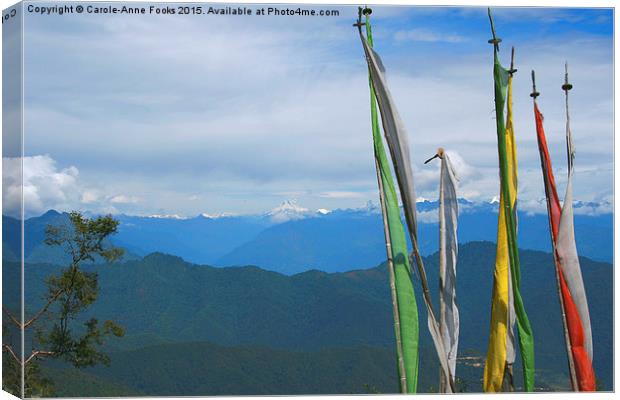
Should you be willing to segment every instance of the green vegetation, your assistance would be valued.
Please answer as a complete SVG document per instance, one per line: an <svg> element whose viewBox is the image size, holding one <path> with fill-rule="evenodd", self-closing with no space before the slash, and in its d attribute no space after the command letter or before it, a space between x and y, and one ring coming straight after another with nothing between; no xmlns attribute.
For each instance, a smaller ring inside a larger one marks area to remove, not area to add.
<svg viewBox="0 0 620 400"><path fill-rule="evenodd" d="M134 388L115 383L93 374L86 369L78 369L71 366L65 366L57 365L53 367L47 366L43 366L44 373L54 382L54 396L63 397L89 397L87 398L100 397L145 396L143 393Z"/></svg>
<svg viewBox="0 0 620 400"><path fill-rule="evenodd" d="M116 232L119 223L110 216L87 219L77 212L71 212L69 216L70 225L47 226L45 242L48 246L59 247L72 258L70 264L48 275L45 280L44 302L35 313L28 313L23 322L5 308L4 310L9 322L26 332L27 344L31 349L23 361L14 350L15 342L3 342L3 350L5 354L3 358L3 389L15 394L21 392L20 370L23 365L25 372L24 397L49 396L53 394L53 383L41 373L40 361L47 358L61 359L77 368L109 363L109 357L99 350L105 337L110 335L119 337L124 335L124 329L112 320L107 320L100 324L96 318L82 319L83 313L93 305L99 294L98 273L83 270L82 263L93 262L96 256L113 263L123 255L123 249L105 245L104 239Z"/></svg>
<svg viewBox="0 0 620 400"><path fill-rule="evenodd" d="M115 368L96 368L92 371L109 380L133 387L146 394L163 396L292 394L365 393L363 382L368 382L390 394L397 390L393 367L394 358L390 349L365 347L325 349L314 352L303 352L252 346L223 347L207 342L195 342L154 346L112 355Z"/></svg>
<svg viewBox="0 0 620 400"><path fill-rule="evenodd" d="M111 337L100 350L110 357L110 367L99 365L78 370L60 358L40 363L43 374L56 384L56 396L176 395L341 393L396 392L397 388L389 289L385 266L334 274L313 270L290 277L254 267L216 268L188 263L177 257L156 253L142 259L110 264L86 264L82 271L97 274L100 286L99 297L87 310L101 320L112 319L125 326L126 334L122 339ZM480 392L483 365L488 336L489 310L495 246L487 241L460 246L457 288L459 307L463 316L457 368L458 389L467 392ZM566 358L551 254L522 250L522 286L537 342L537 390L568 390ZM604 390L610 390L612 381L613 317L610 305L613 292L612 265L583 258L581 262L591 313L595 351L595 370ZM61 267L49 264L25 264L29 309L40 309L48 292L44 278L61 272ZM421 329L419 392L426 392L437 387L438 365L427 329ZM437 255L425 258L429 282L437 282ZM16 281L20 265L5 261L4 282ZM521 386L521 377L517 374L514 379L518 391ZM4 286L7 295L16 288ZM78 318L81 324L88 320L85 315ZM422 309L420 319L426 318Z"/></svg>

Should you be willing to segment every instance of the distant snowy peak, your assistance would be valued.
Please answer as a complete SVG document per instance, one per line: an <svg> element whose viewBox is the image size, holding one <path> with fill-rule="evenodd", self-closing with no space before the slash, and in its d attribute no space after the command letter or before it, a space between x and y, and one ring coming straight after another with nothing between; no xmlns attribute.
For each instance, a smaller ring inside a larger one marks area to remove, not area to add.
<svg viewBox="0 0 620 400"><path fill-rule="evenodd" d="M208 219L218 219L220 218L233 217L238 215L234 213L225 212L221 212L221 213L212 214L206 213L201 213L200 216L201 217Z"/></svg>
<svg viewBox="0 0 620 400"><path fill-rule="evenodd" d="M225 212L217 213L203 213L195 217L188 217L176 214L157 214L146 216L146 218L176 220L186 220L196 218L214 219L227 218L266 218L271 224L276 224L309 218L338 218L346 214L369 215L381 215L381 205L369 199L364 206L358 208L336 209L331 210L326 208L310 209L302 206L295 200L287 200L271 210L260 214L249 214L245 215ZM497 212L499 207L499 197L497 196L490 200L472 201L462 198L458 198L459 214L487 212ZM613 203L607 200L596 202L575 201L573 206L575 215L597 215L613 213ZM518 211L530 214L547 214L545 198L526 200L519 199L517 206ZM439 205L437 200L433 201L419 197L416 201L417 212L423 223L429 218L436 219L436 213ZM56 212L51 211L47 214L52 215Z"/></svg>
<svg viewBox="0 0 620 400"><path fill-rule="evenodd" d="M181 220L188 219L188 217L177 215L179 214L152 214L154 215L149 215L148 218L163 219L172 219Z"/></svg>
<svg viewBox="0 0 620 400"><path fill-rule="evenodd" d="M270 214L285 213L294 213L292 214L301 213L308 213L309 209L302 207L297 204L297 200L286 200L277 207L273 209L269 212Z"/></svg>
<svg viewBox="0 0 620 400"><path fill-rule="evenodd" d="M315 213L306 208L302 207L298 205L296 200L287 200L282 203L277 207L273 209L265 214L268 217L274 222L287 222L285 221L303 219Z"/></svg>

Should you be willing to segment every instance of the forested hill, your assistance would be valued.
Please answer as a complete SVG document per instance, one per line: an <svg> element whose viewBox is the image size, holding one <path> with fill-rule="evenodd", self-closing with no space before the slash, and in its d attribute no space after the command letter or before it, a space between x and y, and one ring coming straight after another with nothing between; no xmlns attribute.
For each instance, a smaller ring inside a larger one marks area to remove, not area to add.
<svg viewBox="0 0 620 400"><path fill-rule="evenodd" d="M109 343L108 350L114 354L112 365L106 370L100 368L90 371L123 387L131 383L115 379L129 361L128 351L150 352L161 346L169 350L184 343L199 342L234 348L241 345L260 346L263 358L272 359L264 351L287 350L300 357L330 348L369 347L393 350L393 328L387 272L384 265L375 268L338 273L326 273L315 270L288 276L254 267L216 268L191 264L178 257L155 253L144 258L111 265L93 265L85 267L98 271L101 290L99 299L84 316L95 315L102 320L112 318L126 326L127 336ZM538 387L550 389L567 388L566 359L552 259L548 253L521 250L522 292L535 336ZM480 391L481 363L487 344L495 245L487 242L473 242L460 247L457 283L457 294L461 318L460 355L471 357L458 363L467 376L468 391ZM613 273L611 265L582 258L581 262L590 307L594 341L594 365L602 388L612 389ZM42 300L43 281L57 266L46 264L26 264L26 287L28 304ZM421 365L436 371L436 364L426 326L426 317L423 307L419 307L422 354ZM426 267L435 299L437 284L437 256L426 257ZM5 283L17 278L19 264L6 262L3 271ZM166 373L183 374L202 366L195 363L184 368L180 365ZM282 393L276 387L286 375L273 380L263 393ZM310 382L290 393L322 393L316 380L316 391L310 391ZM262 368L279 368L276 356ZM428 388L435 384L436 372L429 375L430 382L421 382ZM217 392L204 386L205 395ZM243 393L221 389L221 394ZM363 393L364 382L355 382ZM142 379L150 379L146 368ZM465 363L480 370L473 372ZM416 277L416 290L421 293ZM206 346L213 351L226 351ZM4 290L16 290L5 285ZM520 373L515 376L520 385ZM345 362L340 368L349 368Z"/></svg>

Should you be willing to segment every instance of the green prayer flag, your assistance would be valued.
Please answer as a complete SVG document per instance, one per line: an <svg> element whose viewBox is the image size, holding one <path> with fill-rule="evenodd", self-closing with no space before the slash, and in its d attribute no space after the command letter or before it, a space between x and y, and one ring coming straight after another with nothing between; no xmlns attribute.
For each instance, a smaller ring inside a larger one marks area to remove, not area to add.
<svg viewBox="0 0 620 400"><path fill-rule="evenodd" d="M379 176L383 189L383 204L388 228L391 247L391 254L387 255L392 260L396 293L396 300L399 324L395 324L396 336L401 338L401 349L397 349L400 357L402 353L402 360L406 377L406 385L405 392L410 393L416 393L417 389L419 357L418 351L419 335L418 313L412 280L412 273L409 261L405 231L400 215L398 200L389 162L384 147L380 130L375 94L372 85L372 81L369 80L371 99L371 112L374 152ZM366 27L369 46L373 45L371 28L368 16L366 16ZM403 382L399 367L399 373L401 386Z"/></svg>
<svg viewBox="0 0 620 400"><path fill-rule="evenodd" d="M525 309L520 291L520 267L516 228L516 213L511 202L506 200L505 204L506 225L513 299L518 331L520 353L523 365L524 390L529 392L534 390L534 346L532 330ZM517 178L511 175L508 166L509 162L507 153L506 132L506 126L504 116L509 78L509 72L500 63L498 55L498 44L494 42L494 86L496 119L501 188L502 193L505 199L510 199L510 183ZM494 37L495 32L492 25ZM489 9L489 17L491 16Z"/></svg>

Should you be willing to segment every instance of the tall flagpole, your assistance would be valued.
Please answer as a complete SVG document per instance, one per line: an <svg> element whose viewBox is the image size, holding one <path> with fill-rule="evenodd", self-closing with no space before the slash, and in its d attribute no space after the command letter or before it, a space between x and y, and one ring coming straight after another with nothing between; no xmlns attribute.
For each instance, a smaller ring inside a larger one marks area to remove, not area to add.
<svg viewBox="0 0 620 400"><path fill-rule="evenodd" d="M449 370L446 354L439 336L439 327L435 315L423 263L418 246L417 235L417 226L415 214L415 199L407 138L400 118L385 84L384 72L378 57L370 47L367 40L363 37L360 24L359 31L377 98L378 105L382 115L382 123L384 132L390 152L404 208L406 222L413 249L413 257L418 271L428 317L427 324L441 364L450 380L450 391L455 392L454 383ZM407 342L404 338L403 350L406 354ZM396 264L397 286L399 282L398 275L399 269ZM411 274L408 268L407 273L410 282ZM409 363L405 359L407 370ZM397 290L397 295L400 300L400 294ZM404 321L403 314L400 322ZM417 320L417 314L413 317Z"/></svg>
<svg viewBox="0 0 620 400"><path fill-rule="evenodd" d="M595 375L592 363L592 343L590 319L584 285L577 253L574 235L574 218L572 208L572 184L574 153L574 149L570 127L570 120L568 102L568 93L573 87L568 81L568 67L565 63L565 80L562 88L565 93L566 115L566 142L568 161L568 183L560 220L560 231L558 235L558 246L561 248L559 254L562 258L562 272L567 272L561 276L566 280L568 296L570 302L575 301L575 310L569 309L574 303L569 303L568 317L570 325L572 345L574 362L580 391L596 391ZM573 318L579 327L573 328ZM568 239L570 244L565 243Z"/></svg>
<svg viewBox="0 0 620 400"><path fill-rule="evenodd" d="M506 361L506 364L504 369L503 388L505 391L514 392L515 390L514 385L513 362ZM514 68L514 62L515 50L514 45L511 49L511 55L510 68L508 73L512 80L512 78L517 69ZM514 337L513 325L510 315L515 313L514 308L508 310L508 320L509 326L508 331L509 337L511 333ZM509 298L513 298L512 288L512 284L510 272L508 277L509 281ZM513 351L516 350L513 345ZM511 268L510 262L508 267ZM513 304L513 301L508 303Z"/></svg>
<svg viewBox="0 0 620 400"><path fill-rule="evenodd" d="M442 256L446 246L444 233L446 228L445 225L445 220L442 216L444 203L443 183L443 174L440 173L439 207L440 216L439 219L439 289L439 331L443 332L446 319L446 309L445 300L443 296L443 287L445 280L445 260ZM439 370L439 393L446 393L447 385L446 385L448 377L446 377L442 367L440 365ZM439 148L434 156L426 160L423 164L427 164L436 158L441 159L441 163L445 162L443 156L444 152L443 148Z"/></svg>
<svg viewBox="0 0 620 400"><path fill-rule="evenodd" d="M511 192L509 185L511 179L508 159L506 134L507 126L505 122L511 123L510 114L507 122L504 118L503 108L507 101L509 112L511 108L511 77L508 78L508 84L504 80L510 71L506 70L502 67L498 56L500 40L496 35L490 8L488 12L493 38L488 41L494 46L494 85L496 124L497 130L501 196L505 199L504 204L509 266L512 299L518 330L519 348L523 365L524 390L529 392L534 390L535 375L534 342L531 325L528 318L520 291L520 276L519 253L517 245L516 222L516 216L513 208ZM508 87L507 99L505 99L504 90ZM516 192L513 197L516 199Z"/></svg>
<svg viewBox="0 0 620 400"><path fill-rule="evenodd" d="M548 193L548 186L545 181L546 200L549 217L549 230L551 238L554 261L557 288L558 296L561 308L561 312L567 356L569 371L569 377L573 391L578 391L578 387L570 339L567 323L564 300L561 290L560 277L559 263L555 240L553 233L553 229L551 221L551 214L550 193ZM537 97L541 94L536 90L535 77L535 73L532 69L532 85L533 89L530 95L533 99L535 107L537 103ZM545 161L541 158L541 165L543 172L547 169L545 165ZM544 180L546 180L547 176L543 176ZM546 173L551 174L552 170Z"/></svg>
<svg viewBox="0 0 620 400"><path fill-rule="evenodd" d="M561 88L565 93L566 117L566 139L568 163L569 168L572 167L573 161L573 149L572 138L570 134L570 123L568 105L568 91L572 89L572 85L568 81L567 63L565 63L565 81ZM567 327L566 317L564 309L564 302L562 296L560 296L561 300L563 321L564 322L565 336L568 354L570 375L571 379L571 384L574 391L579 391L579 387L578 383L570 339ZM559 285L559 275L558 278L558 290L560 290ZM560 272L556 272L557 275ZM555 254L555 247L554 252Z"/></svg>
<svg viewBox="0 0 620 400"><path fill-rule="evenodd" d="M396 294L394 264L393 261L391 243L391 238L387 221L387 212L385 204L385 197L383 189L383 184L380 175L378 162L375 157L375 165L377 172L377 177L380 194L380 201L383 218L383 223L386 246L388 268L389 274L391 296L396 340L397 354L397 359L399 374L399 379L400 389L402 394L407 394L407 380L403 356L401 330L398 303Z"/></svg>
<svg viewBox="0 0 620 400"><path fill-rule="evenodd" d="M456 391L450 391L450 379L455 376L457 355L458 351L459 315L456 299L456 270L458 249L457 240L458 208L455 184L454 170L447 154L444 149L440 147L434 156L425 161L425 165L436 158L440 159L439 209L439 326L439 331L448 361L448 367L447 371L440 367L439 374L439 393L450 393Z"/></svg>
<svg viewBox="0 0 620 400"><path fill-rule="evenodd" d="M440 332L443 332L445 328L446 318L446 306L443 291L445 280L446 259L442 256L446 250L446 242L444 233L446 229L445 219L443 218L444 196L443 185L444 187L444 176L440 171L439 209L439 292L439 328ZM439 368L439 393L446 393L447 387L447 378L441 366ZM439 148L434 156L426 160L423 164L427 164L436 158L442 159L441 160L442 165L445 161L443 157L444 153L444 148Z"/></svg>
<svg viewBox="0 0 620 400"><path fill-rule="evenodd" d="M402 342L400 321L398 301L396 292L394 262L392 252L392 245L390 232L388 222L385 194L379 165L378 156L375 149L374 156L377 179L379 190L380 203L382 212L384 233L385 239L390 286L397 352L397 359L399 375L399 381L401 393L407 394L407 377L404 362ZM361 31L361 26L365 25L369 46L373 46L372 32L370 24L370 9L363 9L360 6L358 16L358 21L356 25ZM371 79L369 78L372 127L373 131L379 131L376 100ZM365 23L361 22L362 11L365 16Z"/></svg>
<svg viewBox="0 0 620 400"><path fill-rule="evenodd" d="M563 86L562 84L562 89L565 93L566 120L566 141L567 149L568 165L571 169L573 164L574 150L572 141L572 137L570 129L569 104L568 106L568 92L574 87L568 81L567 61L565 64L565 82Z"/></svg>
<svg viewBox="0 0 620 400"><path fill-rule="evenodd" d="M413 253L423 290L423 295L428 317L427 324L441 364L450 380L450 391L454 393L454 385L448 366L447 356L440 337L438 324L436 320L431 301L423 265L418 246L417 239L415 211L415 198L407 138L405 130L386 85L384 71L379 57L370 47L367 40L362 34L360 21L358 28L379 108L381 112L384 135L388 144L404 208L408 231L413 247ZM418 316L411 278L411 269L405 254L404 269L400 268L399 260L401 255L399 250L398 259L394 259L397 290L397 296L400 308L401 324L411 323L411 334L403 324L402 335L406 371L413 373L418 371ZM392 215L392 190L385 193L389 201L388 208L388 214L390 218L390 229L392 230L392 221L398 222L397 227L402 227L399 215ZM413 392L417 384L417 374L413 374L415 381L410 383L412 377L408 375L408 391ZM396 242L393 231L392 233L393 246ZM407 360L410 352L412 363ZM401 282L405 291L401 294ZM382 169L382 177L384 172L384 165L380 165ZM406 251L406 243L401 248ZM384 156L380 155L382 163ZM407 312L403 309L407 306Z"/></svg>
<svg viewBox="0 0 620 400"><path fill-rule="evenodd" d="M439 328L440 332L443 332L446 321L446 307L443 289L445 283L446 261L444 256L446 249L446 240L445 236L446 224L444 216L442 215L444 211L444 190L443 192L444 178L443 173L440 173L439 210L440 214L439 223L439 234L440 238L439 249L440 249L439 266ZM440 393L446 393L446 380L448 379L443 371L443 368L440 367ZM437 154L441 160L441 163L445 163L443 156L443 149L438 149ZM448 350L446 347L446 353Z"/></svg>

